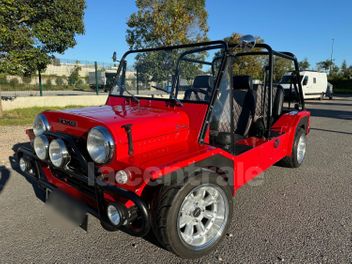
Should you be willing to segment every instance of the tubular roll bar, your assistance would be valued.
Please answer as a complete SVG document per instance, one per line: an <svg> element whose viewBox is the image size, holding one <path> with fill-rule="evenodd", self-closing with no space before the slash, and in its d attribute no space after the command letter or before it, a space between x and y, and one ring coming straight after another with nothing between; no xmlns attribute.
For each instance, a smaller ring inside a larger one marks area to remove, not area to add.
<svg viewBox="0 0 352 264"><path fill-rule="evenodd" d="M204 141L204 135L209 123L210 115L212 111L216 97L219 91L219 86L224 70L225 64L227 61L228 50L239 46L239 43L231 43L221 40L211 41L181 45L177 45L162 47L129 50L123 54L121 61L124 61L127 56L132 53L144 52L161 51L161 50L168 51L176 49L189 48L196 48L191 50L186 51L180 55L177 64L175 76L178 76L178 69L180 61L184 56L190 53L216 48L223 48L225 55L222 59L219 73L216 79L214 89L206 115L205 120L200 133L199 140L202 144ZM299 67L297 59L293 53L281 51L274 51L269 45L262 43L257 43L253 49L263 49L258 51L240 52L236 54L236 56L255 55L269 55L269 63L268 67L270 72L268 80L269 91L268 102L268 111L267 130L266 134L267 138L270 138L271 117L272 117L273 93L272 89L273 83L273 56L277 56L294 62L296 78L299 80ZM297 80L298 85L302 110L305 109L302 86L300 82ZM178 82L178 78L174 78L170 98L172 94L176 92L175 97L177 97L178 89L177 90ZM121 73L122 63L120 63L118 67L117 73ZM117 78L116 78L113 86L115 86L117 82Z"/></svg>
<svg viewBox="0 0 352 264"><path fill-rule="evenodd" d="M266 134L267 138L270 138L270 132L272 112L273 98L273 92L272 88L273 84L273 56L276 56L285 59L293 61L295 69L294 72L298 81L300 77L299 68L298 62L296 57L293 53L287 52L282 52L274 51L269 45L261 43L257 43L254 48L261 48L267 51L259 51L241 52L234 55L239 56L262 55L269 55L269 63L268 67L270 72L268 82L269 83L268 110L267 129ZM302 111L305 107L301 82L297 81L299 90L300 100ZM237 44L230 44L229 47L230 49L239 45ZM265 90L266 88L268 86L265 86Z"/></svg>

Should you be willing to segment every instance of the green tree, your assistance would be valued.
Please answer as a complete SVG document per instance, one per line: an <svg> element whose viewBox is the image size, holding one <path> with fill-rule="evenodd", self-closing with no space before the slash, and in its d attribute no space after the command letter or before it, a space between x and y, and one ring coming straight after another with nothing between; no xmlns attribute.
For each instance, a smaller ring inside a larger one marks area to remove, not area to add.
<svg viewBox="0 0 352 264"><path fill-rule="evenodd" d="M352 66L348 67L346 60L345 59L342 63L340 70L341 72L341 77L346 80L350 79L350 78L352 75Z"/></svg>
<svg viewBox="0 0 352 264"><path fill-rule="evenodd" d="M255 79L263 80L264 76L265 66L268 66L268 55L257 55L253 56L238 56L234 62L234 75L248 75ZM274 56L273 71L273 76L274 82L278 82L282 77L285 73L290 71L293 69L293 65L291 61L286 59L281 58L277 56ZM242 35L238 33L234 33L229 37L225 38L224 40L229 42L235 44L239 43ZM235 53L243 51L242 47L236 47L231 50ZM256 35L256 43L264 43L264 40L260 37ZM253 51L261 51L261 48L254 48Z"/></svg>
<svg viewBox="0 0 352 264"><path fill-rule="evenodd" d="M131 49L169 45L184 44L192 42L206 40L208 30L207 21L207 12L205 8L205 0L136 0L138 11L131 15L127 23L128 27L126 39Z"/></svg>
<svg viewBox="0 0 352 264"><path fill-rule="evenodd" d="M34 1L22 0L0 0L0 72L4 72L12 74L29 74L39 70L43 70L50 61L49 54L56 53L62 53L68 48L75 46L75 34L84 34L83 14L84 16L85 0L73 0L69 1L63 0L38 0Z"/></svg>
<svg viewBox="0 0 352 264"><path fill-rule="evenodd" d="M316 64L317 65L317 69L320 71L323 70L327 72L331 69L330 68L334 66L334 64L330 59L326 59L328 60L321 61Z"/></svg>
<svg viewBox="0 0 352 264"><path fill-rule="evenodd" d="M205 0L136 0L138 11L131 15L127 23L128 27L126 40L131 49L136 49L161 46L168 46L203 41L207 39L208 26L207 25L207 12L205 8ZM138 71L139 80L145 84L151 81L158 83L169 79L174 72L174 68L176 59L179 55L178 51L170 52L158 52L140 53L135 59L136 61L134 66Z"/></svg>
<svg viewBox="0 0 352 264"><path fill-rule="evenodd" d="M294 66L292 61L279 57L275 56L274 66L273 73L273 80L274 82L278 82L281 80L285 73L289 72L294 70Z"/></svg>
<svg viewBox="0 0 352 264"><path fill-rule="evenodd" d="M249 75L253 77L251 78L258 79L262 79L264 71L264 69L263 69L266 59L266 57L262 56L244 56L242 57L237 57L235 61L234 62L234 74L237 75ZM229 42L235 44L239 43L242 36L242 35L238 33L234 33L229 37L225 38L224 40ZM263 43L264 41L263 39L258 36L256 36L256 42L259 43ZM243 50L240 48L233 48L233 52L240 52ZM259 49L255 49L253 50L257 50Z"/></svg>
<svg viewBox="0 0 352 264"><path fill-rule="evenodd" d="M328 79L331 80L341 80L342 78L341 70L339 68L336 64L332 64L331 68L329 72Z"/></svg>
<svg viewBox="0 0 352 264"><path fill-rule="evenodd" d="M69 1L63 0L38 0L34 1L22 0L0 0L0 72L20 75L33 73L37 70L43 71L50 60L49 54L56 52L63 53L66 49L75 45L75 34L83 34L84 30L83 19L85 4L85 0L73 0ZM0 101L0 114L1 112L1 99Z"/></svg>
<svg viewBox="0 0 352 264"><path fill-rule="evenodd" d="M308 70L310 68L310 64L307 58L304 58L303 60L299 62L299 66L300 70Z"/></svg>
<svg viewBox="0 0 352 264"><path fill-rule="evenodd" d="M68 84L72 86L77 86L75 85L79 82L80 78L79 73L81 69L81 67L77 65L75 65L74 68L68 78Z"/></svg>

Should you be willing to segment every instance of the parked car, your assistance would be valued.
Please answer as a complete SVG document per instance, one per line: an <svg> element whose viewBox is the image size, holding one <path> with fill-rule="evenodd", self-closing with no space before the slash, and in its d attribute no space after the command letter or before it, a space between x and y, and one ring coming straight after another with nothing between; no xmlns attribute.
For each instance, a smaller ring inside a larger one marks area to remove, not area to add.
<svg viewBox="0 0 352 264"><path fill-rule="evenodd" d="M322 100L325 96L331 99L333 98L332 89L328 84L327 78L327 74L322 72L312 71L301 71L300 76L303 92L304 99L318 99ZM284 89L286 95L288 94L291 86L291 77L292 73L290 72L285 74L280 82L280 84Z"/></svg>
<svg viewBox="0 0 352 264"><path fill-rule="evenodd" d="M112 89L104 106L57 111L45 111L36 117L32 129L27 130L32 146L20 146L16 153L19 171L45 192L48 201L65 213L83 228L87 228L87 214L92 215L100 220L101 226L110 231L123 231L135 236L145 236L151 231L163 247L183 258L197 258L211 252L223 239L230 225L233 211L233 197L238 189L278 162L284 166L296 168L303 164L307 147L307 136L310 130L310 113L305 109L301 83L294 83L297 88L297 103L284 105L284 92L281 86L273 86L273 72L274 56L297 62L293 54L274 51L269 45L256 42L252 36L244 36L238 44L220 41L129 51L123 55L118 71L116 84ZM151 79L156 83L167 82L166 78L174 75L169 91L162 88L154 89L159 93L164 91L170 96L156 99L152 94L135 94L137 82L131 80L127 88L125 84L127 67L138 65L129 56L143 61L143 69L140 73L147 81L141 85L148 88ZM264 80L253 85L253 76L234 74L233 65L237 58L245 56L267 56L268 64ZM179 93L180 79L194 80L185 92ZM299 69L295 69L295 79L299 80ZM156 68L155 63L169 66Z"/></svg>

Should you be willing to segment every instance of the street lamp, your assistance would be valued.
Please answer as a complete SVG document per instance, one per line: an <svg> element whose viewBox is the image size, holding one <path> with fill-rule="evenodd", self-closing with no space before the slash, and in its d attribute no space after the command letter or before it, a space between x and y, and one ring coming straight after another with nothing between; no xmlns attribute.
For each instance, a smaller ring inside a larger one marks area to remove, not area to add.
<svg viewBox="0 0 352 264"><path fill-rule="evenodd" d="M330 68L329 72L330 76L331 74L333 63L333 59L334 45L335 40L333 37L332 39L331 54L330 64Z"/></svg>

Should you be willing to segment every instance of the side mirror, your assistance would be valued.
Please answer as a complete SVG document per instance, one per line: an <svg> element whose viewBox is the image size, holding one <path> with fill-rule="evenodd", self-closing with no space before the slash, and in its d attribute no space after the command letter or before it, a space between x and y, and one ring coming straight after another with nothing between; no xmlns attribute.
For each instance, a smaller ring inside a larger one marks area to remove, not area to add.
<svg viewBox="0 0 352 264"><path fill-rule="evenodd" d="M112 59L114 63L115 62L117 61L117 54L115 50L113 53Z"/></svg>
<svg viewBox="0 0 352 264"><path fill-rule="evenodd" d="M302 86L306 86L308 83L308 79L306 76L303 80Z"/></svg>
<svg viewBox="0 0 352 264"><path fill-rule="evenodd" d="M240 47L244 49L248 49L249 50L254 48L256 44L256 38L254 36L250 35L245 35L240 38Z"/></svg>

